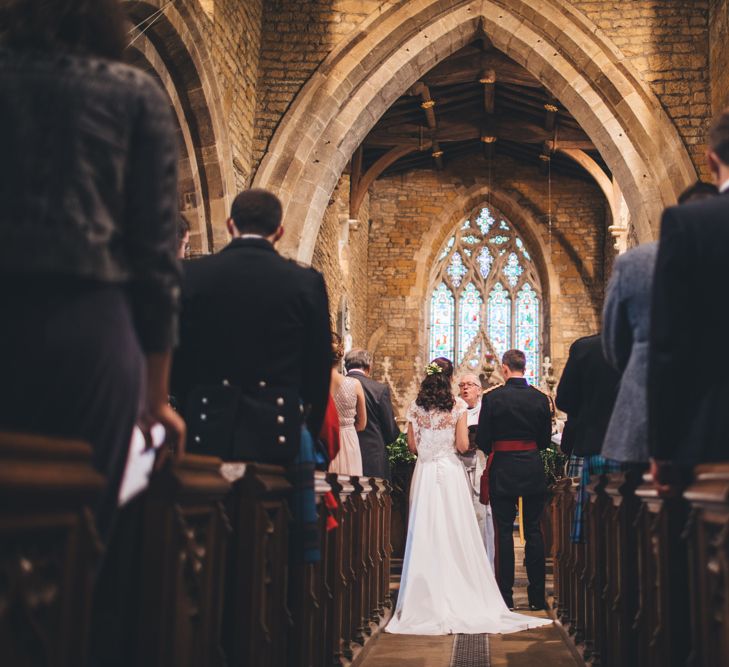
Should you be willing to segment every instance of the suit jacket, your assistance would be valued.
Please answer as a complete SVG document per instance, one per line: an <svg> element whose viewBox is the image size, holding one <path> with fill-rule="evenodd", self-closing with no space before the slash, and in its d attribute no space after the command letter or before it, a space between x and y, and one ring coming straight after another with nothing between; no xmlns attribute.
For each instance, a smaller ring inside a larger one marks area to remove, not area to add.
<svg viewBox="0 0 729 667"><path fill-rule="evenodd" d="M549 446L551 437L551 413L549 400L545 394L533 387L523 378L511 378L503 385L483 395L475 443L487 454L491 454L493 442L504 440L526 440L536 442L539 451ZM546 493L546 481L542 462L538 451L495 452L490 471L490 496L523 496Z"/></svg>
<svg viewBox="0 0 729 667"><path fill-rule="evenodd" d="M580 457L600 454L608 424L615 404L620 376L616 370L609 365L603 354L601 335L593 335L576 340L572 345L556 392L556 404L559 409L567 413L573 430L573 454Z"/></svg>
<svg viewBox="0 0 729 667"><path fill-rule="evenodd" d="M261 238L234 239L219 253L184 263L180 344L174 358L172 390L184 413L189 393L198 385L219 385L223 379L245 391L257 391L258 386L272 389L274 395L288 395L310 407L307 421L310 432L316 436L320 431L328 400L331 366L331 340L327 294L321 273L280 256L269 242Z"/></svg>
<svg viewBox="0 0 729 667"><path fill-rule="evenodd" d="M725 193L716 197L669 208L664 212L654 279L649 359L648 393L649 447L652 456L660 460L671 460L683 464L729 460L729 358L724 349L729 323L729 311L726 306L729 277L727 266L729 242L729 195Z"/></svg>
<svg viewBox="0 0 729 667"><path fill-rule="evenodd" d="M615 406L606 432L601 455L622 462L648 462L648 448L647 384L648 374L648 351L650 331L650 313L653 276L658 248L658 243L647 243L631 249L616 259L607 292L603 313L603 326L602 341L604 354L609 363L622 374Z"/></svg>
<svg viewBox="0 0 729 667"><path fill-rule="evenodd" d="M360 448L362 456L363 474L366 477L372 476L389 479L390 475L389 463L386 446L395 441L400 432L394 417L389 386L368 377L354 368L347 376L355 378L360 382L363 388L366 402L367 422L366 428L358 433Z"/></svg>

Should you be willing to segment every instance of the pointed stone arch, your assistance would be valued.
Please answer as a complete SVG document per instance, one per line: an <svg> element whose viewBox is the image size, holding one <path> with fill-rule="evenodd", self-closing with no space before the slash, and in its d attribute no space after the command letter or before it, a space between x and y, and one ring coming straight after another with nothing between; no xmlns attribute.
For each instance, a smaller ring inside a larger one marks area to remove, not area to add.
<svg viewBox="0 0 729 667"><path fill-rule="evenodd" d="M662 209L675 201L677 194L697 177L695 169L676 129L655 97L617 48L597 27L565 0L542 0L537 11L528 0L400 0L369 18L329 54L298 95L276 131L254 180L254 185L274 190L283 201L287 231L282 248L286 253L306 262L310 261L323 215L335 186L351 155L387 108L419 78L441 60L484 34L502 51L536 76L572 114L597 146L623 192L639 241L654 238Z"/></svg>
<svg viewBox="0 0 729 667"><path fill-rule="evenodd" d="M197 250L206 254L228 242L225 223L235 190L228 128L221 105L221 98L210 56L198 27L200 16L188 16L189 9L182 3L173 4L160 0L125 0L124 5L132 21L137 25L144 20L143 33L136 31L131 34L130 60L156 77L169 95L180 135L181 157L181 207L191 219L193 236L199 235Z"/></svg>

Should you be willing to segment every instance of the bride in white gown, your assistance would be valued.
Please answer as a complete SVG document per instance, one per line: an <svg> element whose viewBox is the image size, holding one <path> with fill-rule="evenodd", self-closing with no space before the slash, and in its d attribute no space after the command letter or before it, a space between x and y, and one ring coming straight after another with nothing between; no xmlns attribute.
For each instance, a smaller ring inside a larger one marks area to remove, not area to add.
<svg viewBox="0 0 729 667"><path fill-rule="evenodd" d="M457 633L510 633L549 624L550 620L526 616L509 611L500 593L480 535L465 470L455 452L468 449L465 401L454 398L451 391L453 367L448 359L438 358L429 364L418 397L408 410L408 444L418 455L411 485L408 533L400 589L395 612L385 631L392 633L423 635L439 635Z"/></svg>

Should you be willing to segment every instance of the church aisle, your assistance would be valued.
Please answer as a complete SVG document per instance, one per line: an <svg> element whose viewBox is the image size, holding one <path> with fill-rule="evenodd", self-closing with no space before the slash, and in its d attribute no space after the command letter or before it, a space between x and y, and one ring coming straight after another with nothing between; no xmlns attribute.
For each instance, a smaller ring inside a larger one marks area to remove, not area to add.
<svg viewBox="0 0 729 667"><path fill-rule="evenodd" d="M382 633L367 652L363 661L357 663L357 667L535 667L579 667L583 664L578 662L563 639L560 629L554 625L507 635L458 635L436 636L396 635ZM526 585L526 575L523 565L523 547L516 546L515 600L518 612L541 617L547 617L547 612L531 612L527 610ZM396 589L398 584L398 576L394 574L391 588ZM548 563L548 589L551 588L551 568Z"/></svg>

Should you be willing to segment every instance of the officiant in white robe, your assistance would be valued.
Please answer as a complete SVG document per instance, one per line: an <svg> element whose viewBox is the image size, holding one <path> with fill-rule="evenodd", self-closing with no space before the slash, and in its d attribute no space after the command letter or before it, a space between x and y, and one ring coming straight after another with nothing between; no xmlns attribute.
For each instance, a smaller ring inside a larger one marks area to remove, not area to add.
<svg viewBox="0 0 729 667"><path fill-rule="evenodd" d="M491 509L491 505L483 505L480 501L480 480L486 466L486 458L483 452L475 446L475 435L481 408L481 397L483 392L479 378L474 374L464 374L458 379L459 396L467 403L467 420L470 448L465 454L461 454L460 457L464 465L472 490L473 503L479 527L489 560L493 570L495 555L494 530Z"/></svg>

